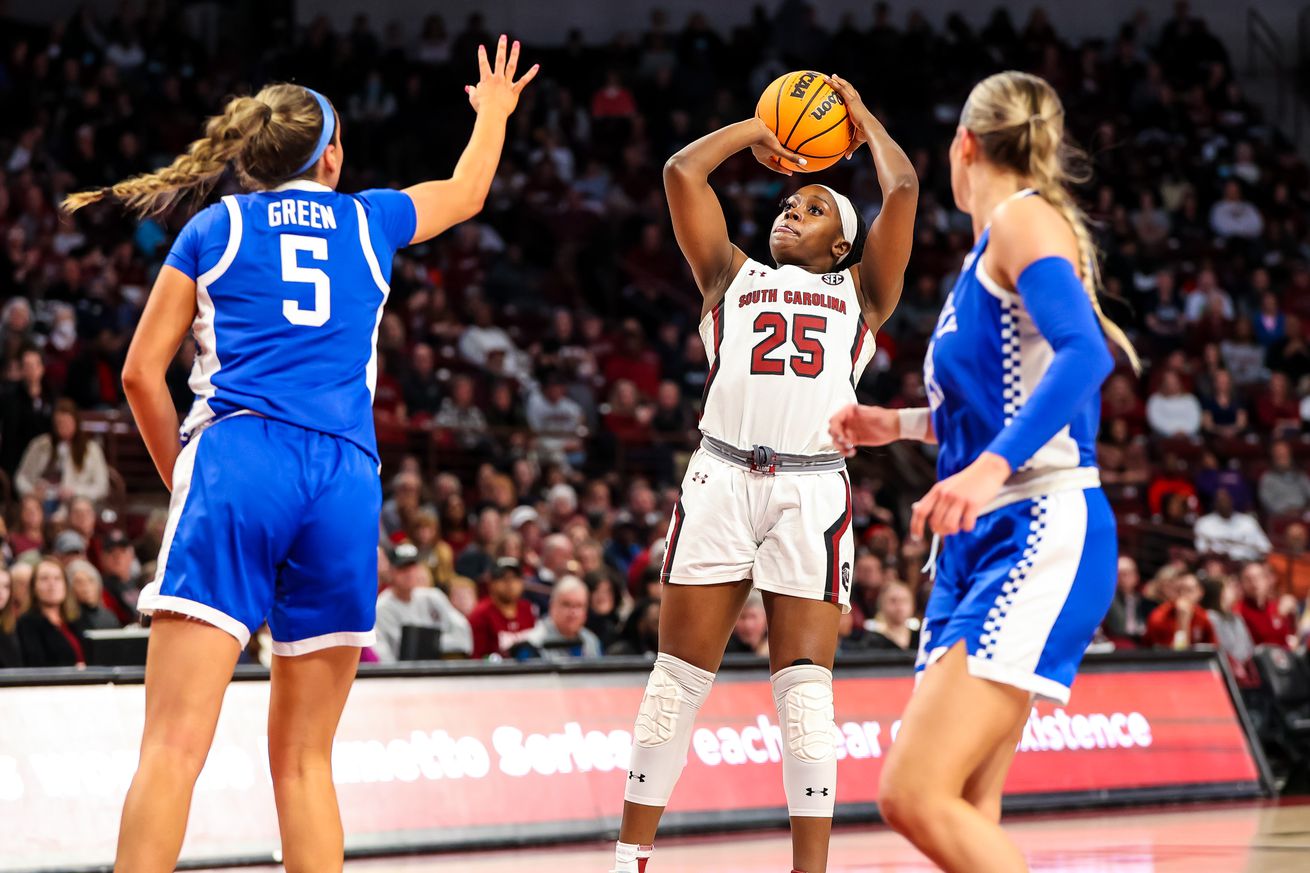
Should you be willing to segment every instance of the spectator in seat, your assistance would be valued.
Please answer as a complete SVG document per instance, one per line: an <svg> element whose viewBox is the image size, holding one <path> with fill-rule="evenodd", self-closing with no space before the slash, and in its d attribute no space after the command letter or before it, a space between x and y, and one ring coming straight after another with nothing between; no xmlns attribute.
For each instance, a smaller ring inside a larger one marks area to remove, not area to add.
<svg viewBox="0 0 1310 873"><path fill-rule="evenodd" d="M87 557L94 563L99 557L99 515L93 502L83 497L75 497L68 504L65 522L66 530L80 535L84 544L83 549Z"/></svg>
<svg viewBox="0 0 1310 873"><path fill-rule="evenodd" d="M589 591L584 583L575 576L565 576L558 581L551 591L548 612L524 637L546 660L566 660L574 658L597 658L604 653L599 638L587 626Z"/></svg>
<svg viewBox="0 0 1310 873"><path fill-rule="evenodd" d="M898 580L893 580L883 587L878 599L878 612L865 628L870 632L867 648L918 652L919 632L918 622L915 618L915 597L910 587Z"/></svg>
<svg viewBox="0 0 1310 873"><path fill-rule="evenodd" d="M1118 560L1117 586L1115 594L1102 627L1105 635L1117 648L1137 648L1145 643L1149 617L1160 604L1142 595L1140 590L1141 577L1136 559L1122 554Z"/></svg>
<svg viewBox="0 0 1310 873"><path fill-rule="evenodd" d="M1195 502L1197 494L1187 463L1175 453L1166 451L1159 471L1148 488L1148 504L1152 513L1158 515L1164 514L1166 501L1171 496L1181 497L1184 502Z"/></svg>
<svg viewBox="0 0 1310 873"><path fill-rule="evenodd" d="M488 596L482 599L468 617L473 633L473 657L483 658L493 655L509 657L522 645L524 633L534 626L536 619L530 603L523 598L524 582L522 567L515 558L501 558L497 562L488 585Z"/></svg>
<svg viewBox="0 0 1310 873"><path fill-rule="evenodd" d="M14 473L27 446L35 439L50 430L55 398L46 383L46 370L41 352L33 348L22 351L20 358L19 379L0 398L0 468L10 474Z"/></svg>
<svg viewBox="0 0 1310 873"><path fill-rule="evenodd" d="M24 560L16 562L9 568L11 584L11 597L15 605L16 612L20 615L30 607L32 600L32 583L35 569L35 565L39 558L30 561Z"/></svg>
<svg viewBox="0 0 1310 873"><path fill-rule="evenodd" d="M1213 270L1205 269L1198 273L1195 286L1185 297L1185 319L1192 324L1205 321L1230 322L1234 316L1233 302L1230 295L1219 285Z"/></svg>
<svg viewBox="0 0 1310 873"><path fill-rule="evenodd" d="M1284 339L1286 333L1286 318L1278 295L1269 289L1261 293L1259 308L1253 319L1254 337L1265 350Z"/></svg>
<svg viewBox="0 0 1310 873"><path fill-rule="evenodd" d="M443 589L447 588L456 575L455 558L450 545L442 539L439 520L435 513L427 510L420 510L415 514L412 526L411 541L419 550L421 561L427 565L432 574L435 585Z"/></svg>
<svg viewBox="0 0 1310 873"><path fill-rule="evenodd" d="M879 597L886 582L886 572L883 560L877 555L866 551L858 553L853 566L851 599L852 611L859 613L858 620L863 623L877 614Z"/></svg>
<svg viewBox="0 0 1310 873"><path fill-rule="evenodd" d="M1298 382L1310 373L1310 349L1305 338L1302 319L1298 316L1289 314L1285 322L1285 336L1270 346L1267 353L1266 364L1270 370L1286 374L1294 382Z"/></svg>
<svg viewBox="0 0 1310 873"><path fill-rule="evenodd" d="M87 558L88 543L86 538L76 530L67 529L60 532L54 539L52 550L53 557L63 566L67 566L72 561Z"/></svg>
<svg viewBox="0 0 1310 873"><path fill-rule="evenodd" d="M1186 329L1183 305L1179 298L1173 273L1167 270L1162 270L1156 273L1156 297L1154 305L1146 315L1145 320L1147 331L1159 346L1166 349L1173 348L1182 340Z"/></svg>
<svg viewBox="0 0 1310 873"><path fill-rule="evenodd" d="M766 613L762 596L758 590L752 589L746 600L725 650L726 654L752 654L762 657L768 657L768 638Z"/></svg>
<svg viewBox="0 0 1310 873"><path fill-rule="evenodd" d="M696 416L690 407L683 398L678 384L670 379L660 383L650 424L653 432L662 438L681 446L690 444L691 436L696 430Z"/></svg>
<svg viewBox="0 0 1310 873"><path fill-rule="evenodd" d="M101 550L100 567L104 589L104 603L123 625L136 623L138 616L136 607L140 592L140 586L137 581L138 573L136 555L130 539L119 530L112 530L104 540Z"/></svg>
<svg viewBox="0 0 1310 873"><path fill-rule="evenodd" d="M1248 426L1248 418L1245 408L1235 392L1232 377L1228 370L1220 369L1214 372L1213 392L1202 401L1202 429L1209 435L1226 438L1238 436L1245 432Z"/></svg>
<svg viewBox="0 0 1310 873"><path fill-rule="evenodd" d="M1222 198L1213 205L1210 212L1210 227L1219 237L1252 240L1259 238L1264 230L1264 220L1256 206L1244 199L1241 184L1235 180L1230 180L1224 184Z"/></svg>
<svg viewBox="0 0 1310 873"><path fill-rule="evenodd" d="M1297 398L1292 393L1290 380L1286 373L1276 371L1271 374L1267 388L1257 398L1255 404L1255 419L1262 431L1276 435L1299 432L1301 423L1300 408Z"/></svg>
<svg viewBox="0 0 1310 873"><path fill-rule="evenodd" d="M588 573L585 580L590 588L589 609L586 626L599 640L603 649L607 649L618 637L627 613L627 592L620 580L611 573L593 570Z"/></svg>
<svg viewBox="0 0 1310 873"><path fill-rule="evenodd" d="M1286 441L1273 442L1270 453L1270 466L1260 477L1258 488L1259 501L1262 509L1270 515L1286 515L1303 512L1310 508L1310 476L1294 465L1291 447Z"/></svg>
<svg viewBox="0 0 1310 873"><path fill-rule="evenodd" d="M121 629L122 624L115 615L104 603L104 589L102 576L95 566L88 561L79 559L69 563L66 569L66 574L75 597L80 615L80 626L82 630L107 629Z"/></svg>
<svg viewBox="0 0 1310 873"><path fill-rule="evenodd" d="M1248 512L1252 507L1253 501L1251 489L1237 464L1222 464L1214 451L1207 451L1202 454L1200 469L1196 472L1195 483L1197 493L1204 507L1213 507L1217 493L1221 489L1227 490L1236 512Z"/></svg>
<svg viewBox="0 0 1310 873"><path fill-rule="evenodd" d="M582 407L567 394L567 385L560 374L552 372L543 377L541 388L530 395L526 407L527 423L536 436L537 450L544 460L563 460L576 468L585 462L584 445L581 438L586 419Z"/></svg>
<svg viewBox="0 0 1310 873"><path fill-rule="evenodd" d="M465 451L472 451L488 448L487 423L485 416L475 400L475 384L470 376L462 374L451 379L451 394L444 399L434 422L437 428L450 431L455 444Z"/></svg>
<svg viewBox="0 0 1310 873"><path fill-rule="evenodd" d="M1194 574L1186 573L1167 580L1163 586L1166 600L1153 611L1148 621L1146 642L1153 647L1185 650L1197 645L1215 645L1217 641L1213 627L1205 610L1200 607L1203 591L1201 584Z"/></svg>
<svg viewBox="0 0 1310 873"><path fill-rule="evenodd" d="M435 369L435 353L429 344L420 342L415 344L411 352L409 366L403 373L400 380L402 397L410 421L421 425L431 420L439 411L442 399L442 393Z"/></svg>
<svg viewBox="0 0 1310 873"><path fill-rule="evenodd" d="M12 552L16 556L29 552L44 552L48 541L46 513L41 501L36 495L28 495L19 501L17 517L10 533L9 540Z"/></svg>
<svg viewBox="0 0 1310 873"><path fill-rule="evenodd" d="M527 584L527 598L535 604L544 606L548 603L552 588L558 580L572 573L575 549L572 541L563 532L547 536L543 541L539 567L533 577Z"/></svg>
<svg viewBox="0 0 1310 873"><path fill-rule="evenodd" d="M653 598L643 598L636 603L625 624L619 640L610 647L607 653L613 655L629 655L654 657L658 650L660 606L660 600Z"/></svg>
<svg viewBox="0 0 1310 873"><path fill-rule="evenodd" d="M1262 558L1270 551L1271 544L1257 520L1249 514L1235 512L1232 495L1225 489L1221 488L1216 492L1213 511L1197 520L1194 527L1196 550L1203 554L1216 554L1240 561L1252 561Z"/></svg>
<svg viewBox="0 0 1310 873"><path fill-rule="evenodd" d="M1242 586L1236 577L1227 574L1218 584L1217 607L1207 609L1207 614L1214 629L1219 648L1226 654L1238 683L1244 687L1259 683L1252 664L1254 643L1245 620L1239 610L1243 595Z"/></svg>
<svg viewBox="0 0 1310 873"><path fill-rule="evenodd" d="M33 568L32 601L26 612L18 619L17 627L25 667L63 667L85 665L84 645L77 602L72 593L63 567L58 561L47 558L42 560Z"/></svg>
<svg viewBox="0 0 1310 873"><path fill-rule="evenodd" d="M1169 371L1164 374L1159 390L1148 399L1146 413L1148 424L1153 432L1164 437L1181 436L1194 437L1199 434L1202 422L1202 410L1196 396L1184 390L1181 378L1177 372Z"/></svg>
<svg viewBox="0 0 1310 873"><path fill-rule="evenodd" d="M485 300L476 299L468 306L473 322L461 335L458 345L459 353L463 358L479 367L486 367L490 356L493 351L505 354L505 368L512 373L521 374L522 354L506 331L495 323L493 310Z"/></svg>
<svg viewBox="0 0 1310 873"><path fill-rule="evenodd" d="M0 564L0 670L16 668L23 666L22 653L16 630L19 613L13 594L11 574L4 566Z"/></svg>
<svg viewBox="0 0 1310 873"><path fill-rule="evenodd" d="M464 617L469 618L478 605L478 586L471 580L464 577L457 576L451 579L448 596L452 604Z"/></svg>
<svg viewBox="0 0 1310 873"><path fill-rule="evenodd" d="M1265 367L1265 347L1258 342L1255 335L1252 321L1247 318L1240 318L1234 323L1233 336L1224 338L1220 344L1220 352L1225 367L1232 376L1232 382L1241 387L1260 383L1268 378L1268 371Z"/></svg>
<svg viewBox="0 0 1310 873"><path fill-rule="evenodd" d="M1102 395L1102 419L1107 422L1124 421L1129 433L1133 435L1142 433L1145 429L1146 417L1145 408L1137 393L1134 381L1127 374L1114 374L1107 382Z"/></svg>
<svg viewBox="0 0 1310 873"><path fill-rule="evenodd" d="M108 468L101 446L83 430L79 411L73 402L65 399L55 403L52 430L35 438L24 452L14 477L15 488L21 496L36 495L53 512L53 507L79 497L98 502L107 497L109 490Z"/></svg>
<svg viewBox="0 0 1310 873"><path fill-rule="evenodd" d="M1272 575L1263 562L1249 561L1242 568L1240 577L1243 596L1236 610L1242 617L1255 645L1265 644L1288 648L1294 645L1297 622L1295 599L1288 594L1280 598L1274 588Z"/></svg>
<svg viewBox="0 0 1310 873"><path fill-rule="evenodd" d="M391 558L391 585L378 596L376 625L377 639L374 650L380 662L391 662L399 659L403 630L407 625L440 629L440 649L443 655L468 656L474 649L473 635L469 620L454 606L442 590L433 586L430 571L422 561L418 547L405 541L394 548Z"/></svg>
<svg viewBox="0 0 1310 873"><path fill-rule="evenodd" d="M407 528L412 525L418 513L423 510L431 511L430 507L422 506L422 479L416 472L402 470L393 477L391 483L391 496L383 504L381 512L382 527L387 536L404 538L409 532Z"/></svg>
<svg viewBox="0 0 1310 873"><path fill-rule="evenodd" d="M859 613L853 609L840 617L838 631L838 654L866 652L872 648L872 632L868 631L859 617Z"/></svg>
<svg viewBox="0 0 1310 873"><path fill-rule="evenodd" d="M468 544L455 560L454 572L480 583L489 577L495 562L495 551L505 532L505 521L500 511L492 507L486 507L479 515L474 529L472 541Z"/></svg>
<svg viewBox="0 0 1310 873"><path fill-rule="evenodd" d="M1267 561L1270 571L1274 574L1278 589L1291 592L1296 597L1305 598L1310 592L1310 530L1303 522L1294 522L1287 527L1284 533L1283 547L1269 556Z"/></svg>
<svg viewBox="0 0 1310 873"><path fill-rule="evenodd" d="M1108 421L1103 429L1102 439L1098 442L1097 451L1102 480L1106 485L1145 486L1150 480L1150 465L1143 438L1131 436L1126 418L1115 418Z"/></svg>

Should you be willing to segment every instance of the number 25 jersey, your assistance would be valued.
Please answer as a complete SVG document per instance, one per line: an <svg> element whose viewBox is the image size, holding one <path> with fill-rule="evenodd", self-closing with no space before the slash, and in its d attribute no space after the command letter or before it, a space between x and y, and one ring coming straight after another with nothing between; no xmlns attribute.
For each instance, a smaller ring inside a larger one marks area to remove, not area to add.
<svg viewBox="0 0 1310 873"><path fill-rule="evenodd" d="M792 264L773 268L748 258L730 285L722 302L703 317L700 328L710 367L705 387L700 430L706 434L743 450L765 445L781 453L812 455L836 451L827 427L834 412L856 400L855 386L874 353L874 342L861 311L851 270L818 275Z"/></svg>
<svg viewBox="0 0 1310 873"><path fill-rule="evenodd" d="M228 196L194 216L177 238L165 262L196 281L197 307L193 330L197 348L189 383L196 399L181 428L184 442L213 420L242 411L348 439L377 459L372 404L377 375L376 335L388 294L393 254L412 239L417 222L413 201L401 191L375 190L347 196L315 182L297 180L268 191Z"/></svg>

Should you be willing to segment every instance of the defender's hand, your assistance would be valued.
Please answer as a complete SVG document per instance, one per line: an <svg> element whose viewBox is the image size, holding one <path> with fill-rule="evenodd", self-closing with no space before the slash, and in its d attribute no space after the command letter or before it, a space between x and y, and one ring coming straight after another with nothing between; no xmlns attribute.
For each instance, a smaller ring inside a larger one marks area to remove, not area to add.
<svg viewBox="0 0 1310 873"><path fill-rule="evenodd" d="M465 87L472 108L480 114L485 111L496 113L507 117L513 112L523 89L537 74L541 66L537 63L517 81L514 80L520 52L520 42L515 40L506 59L507 37L502 34L498 42L494 68L489 62L485 46L478 46L478 58L480 77L478 84Z"/></svg>

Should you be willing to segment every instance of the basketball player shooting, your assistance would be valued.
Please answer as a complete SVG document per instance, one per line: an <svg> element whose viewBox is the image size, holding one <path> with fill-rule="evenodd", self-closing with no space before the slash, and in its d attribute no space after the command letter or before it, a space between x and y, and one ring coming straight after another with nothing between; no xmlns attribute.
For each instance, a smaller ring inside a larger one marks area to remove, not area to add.
<svg viewBox="0 0 1310 873"><path fill-rule="evenodd" d="M804 71L780 78L759 101L770 113L727 126L690 144L666 162L664 177L676 237L704 298L701 327L710 362L701 423L703 442L689 464L667 539L659 651L637 718L615 872L644 872L660 818L683 767L697 712L708 695L731 632L752 585L762 590L768 619L772 684L784 742L784 787L793 831L793 869L810 873L825 871L836 790L832 672L841 612L849 610L850 569L854 558L850 487L844 460L827 431L828 418L855 398L855 384L875 351L872 335L896 307L912 242L918 187L913 165L847 82ZM867 231L851 200L823 184L804 185L785 199L769 233L771 264L753 260L734 245L709 176L725 160L746 148L775 172L805 171L810 159L787 142L813 146L834 129L842 138L836 149L821 144L815 163L831 163L869 144L883 196L882 210Z"/></svg>

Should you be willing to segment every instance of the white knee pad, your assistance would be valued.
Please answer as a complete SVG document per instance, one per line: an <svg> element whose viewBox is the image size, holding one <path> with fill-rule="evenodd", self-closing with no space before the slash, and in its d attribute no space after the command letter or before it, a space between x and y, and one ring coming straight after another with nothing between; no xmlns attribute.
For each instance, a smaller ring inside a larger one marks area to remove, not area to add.
<svg viewBox="0 0 1310 873"><path fill-rule="evenodd" d="M780 725L784 741L783 762L784 786L790 817L832 817L835 802L836 772L834 708L831 671L815 664L798 664L775 673L771 678Z"/></svg>
<svg viewBox="0 0 1310 873"><path fill-rule="evenodd" d="M660 652L655 662L637 716L624 800L650 806L666 806L686 761L686 756L695 719L712 686L715 675L670 655Z"/></svg>

